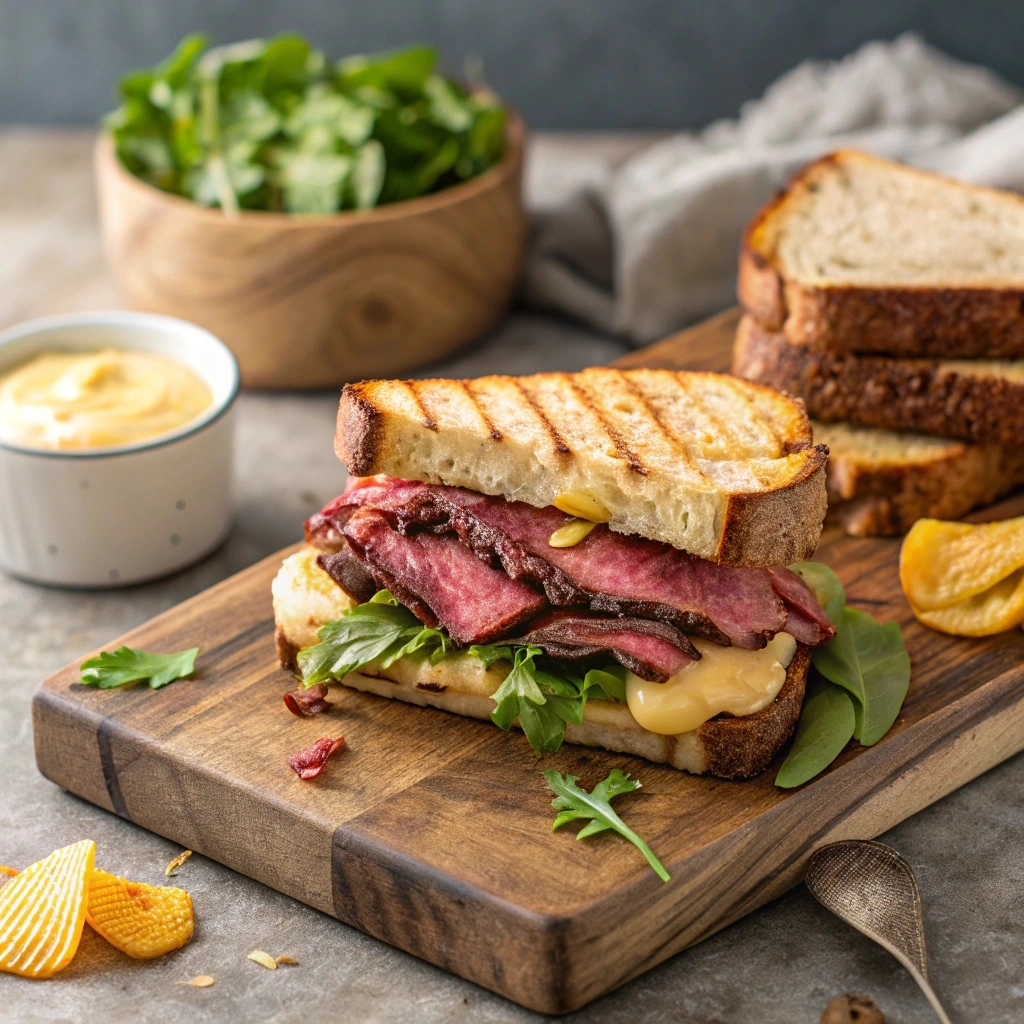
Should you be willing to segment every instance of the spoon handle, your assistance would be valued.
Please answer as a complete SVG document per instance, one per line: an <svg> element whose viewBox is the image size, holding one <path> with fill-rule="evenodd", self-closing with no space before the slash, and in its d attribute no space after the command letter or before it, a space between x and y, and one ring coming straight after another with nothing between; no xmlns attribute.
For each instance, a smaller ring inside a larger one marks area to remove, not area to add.
<svg viewBox="0 0 1024 1024"><path fill-rule="evenodd" d="M886 942L879 942L906 968L925 996L942 1024L952 1024L948 1015L944 1009L926 977L915 963L899 951Z"/></svg>

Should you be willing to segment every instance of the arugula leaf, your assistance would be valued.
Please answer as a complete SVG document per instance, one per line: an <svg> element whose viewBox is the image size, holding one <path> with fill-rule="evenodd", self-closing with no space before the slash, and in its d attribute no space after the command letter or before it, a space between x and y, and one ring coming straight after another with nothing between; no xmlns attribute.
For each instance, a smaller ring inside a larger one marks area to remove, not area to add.
<svg viewBox="0 0 1024 1024"><path fill-rule="evenodd" d="M399 604L390 593L381 590L371 601L354 607L320 629L318 635L321 642L299 652L298 659L303 685L307 687L331 680L339 680L349 673L374 662L386 669L399 658L414 653L428 654L434 663L451 651L451 641L442 631L426 627L407 609Z"/></svg>
<svg viewBox="0 0 1024 1024"><path fill-rule="evenodd" d="M344 60L335 66L300 36L289 34L210 48L205 35L187 36L169 57L152 68L130 72L119 83L121 106L103 120L125 169L159 188L229 212L245 209L284 210L296 213L329 213L346 209L367 209L442 189L485 170L502 158L505 142L505 113L494 95L481 88L471 92L436 71L437 51L420 46Z"/></svg>
<svg viewBox="0 0 1024 1024"><path fill-rule="evenodd" d="M856 722L854 737L865 746L873 745L885 735L896 720L909 686L911 666L899 625L894 622L880 624L864 612L848 607L843 611L835 638L826 645L813 651L813 664L824 677L849 691L856 699Z"/></svg>
<svg viewBox="0 0 1024 1024"><path fill-rule="evenodd" d="M775 779L775 785L781 788L792 788L803 784L820 773L834 761L853 737L855 725L855 706L847 692L828 682L818 680L809 687L793 744Z"/></svg>
<svg viewBox="0 0 1024 1024"><path fill-rule="evenodd" d="M845 591L837 576L831 568L819 562L807 561L793 564L787 567L800 576L815 595L819 603L834 626L839 626L845 603Z"/></svg>
<svg viewBox="0 0 1024 1024"><path fill-rule="evenodd" d="M176 680L192 674L199 647L168 654L151 653L123 646L113 652L104 652L82 663L80 681L83 685L105 689L116 688L147 680L151 689L158 689Z"/></svg>
<svg viewBox="0 0 1024 1024"><path fill-rule="evenodd" d="M385 178L386 158L384 149L379 141L371 139L362 146L357 154L349 180L349 184L352 192L353 204L356 209L367 209L375 206L380 195Z"/></svg>
<svg viewBox="0 0 1024 1024"><path fill-rule="evenodd" d="M603 669L590 669L584 678L582 686L582 690L588 699L605 700L618 700L626 703L626 680L627 670L616 662Z"/></svg>
<svg viewBox="0 0 1024 1024"><path fill-rule="evenodd" d="M556 796L551 806L560 812L553 821L552 831L573 820L589 819L589 823L577 835L577 841L606 830L614 830L631 842L640 850L655 873L666 883L671 877L660 861L643 840L624 824L609 802L616 797L642 788L639 780L631 780L628 773L615 769L589 793L577 785L578 777L561 775L557 770L547 769L543 774L549 788Z"/></svg>

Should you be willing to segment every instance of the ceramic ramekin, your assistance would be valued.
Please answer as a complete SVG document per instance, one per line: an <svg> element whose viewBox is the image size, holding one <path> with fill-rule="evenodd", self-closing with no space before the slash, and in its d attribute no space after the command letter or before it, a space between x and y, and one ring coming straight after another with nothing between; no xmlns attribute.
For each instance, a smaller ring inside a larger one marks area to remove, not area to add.
<svg viewBox="0 0 1024 1024"><path fill-rule="evenodd" d="M152 352L181 362L208 385L214 400L203 416L175 431L132 445L76 451L51 451L28 448L0 441L0 568L24 580L58 586L92 588L121 586L165 576L201 559L224 541L231 527L234 404L239 388L239 369L232 352L209 331L187 322L167 316L114 311L41 318L0 332L0 374L46 350L94 350L111 347Z"/></svg>

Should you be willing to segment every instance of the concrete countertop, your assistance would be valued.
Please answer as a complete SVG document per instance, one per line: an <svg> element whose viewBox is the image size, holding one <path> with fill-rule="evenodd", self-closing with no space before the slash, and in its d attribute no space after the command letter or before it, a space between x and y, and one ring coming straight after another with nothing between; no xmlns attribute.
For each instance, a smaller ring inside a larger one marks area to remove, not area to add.
<svg viewBox="0 0 1024 1024"><path fill-rule="evenodd" d="M193 856L175 879L193 895L197 918L196 937L183 950L151 962L133 962L87 931L71 967L46 983L0 974L0 1020L15 1022L287 1022L332 1021L419 1024L478 1021L510 1024L544 1019L434 968L200 856ZM94 838L103 868L157 884L178 847L57 789L35 771L29 710L31 693L42 676L301 536L301 521L339 490L345 476L331 449L336 395L244 394L239 401L236 527L225 547L203 563L166 581L122 591L79 593L39 588L0 576L0 863L23 866L76 839ZM879 1003L891 1024L924 1024L935 1019L910 979L888 955L821 909L802 887L565 1020L576 1022L686 1022L690 1024L815 1024L829 998L845 992L867 994ZM932 977L955 1022L1007 1024L1024 1020L1024 927L1019 908L1024 889L1024 757L1015 758L882 836L914 865L924 901ZM92 193L89 133L22 130L0 131L0 328L32 316L117 304L103 271ZM491 338L435 370L461 374L576 368L609 360L624 350L618 342L536 316L517 313ZM622 136L540 137L531 154L527 196L534 207L555 203L576 181L596 178L605 159L624 156L644 140ZM245 958L256 948L297 957L301 966L269 972ZM215 977L214 987L196 990L181 983L201 973Z"/></svg>

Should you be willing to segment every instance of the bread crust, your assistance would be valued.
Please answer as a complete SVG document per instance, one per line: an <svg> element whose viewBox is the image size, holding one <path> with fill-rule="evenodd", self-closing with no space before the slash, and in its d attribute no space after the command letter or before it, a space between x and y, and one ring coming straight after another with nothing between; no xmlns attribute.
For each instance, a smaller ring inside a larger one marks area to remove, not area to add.
<svg viewBox="0 0 1024 1024"><path fill-rule="evenodd" d="M733 355L733 373L802 399L811 417L827 422L847 421L863 425L1015 447L1024 446L1024 382L933 361L833 354L790 342L784 334L766 330L749 314L738 325Z"/></svg>
<svg viewBox="0 0 1024 1024"><path fill-rule="evenodd" d="M809 164L792 177L785 190L758 212L744 231L739 260L738 293L739 303L769 331L781 331L793 342L824 351L880 353L898 357L1024 358L1024 289L1004 287L882 287L839 284L811 287L789 279L775 262L767 240L774 218L785 216L787 205L800 199L821 175L845 161L879 159L854 151L837 151ZM963 188L976 188L916 169L914 174L946 180Z"/></svg>

